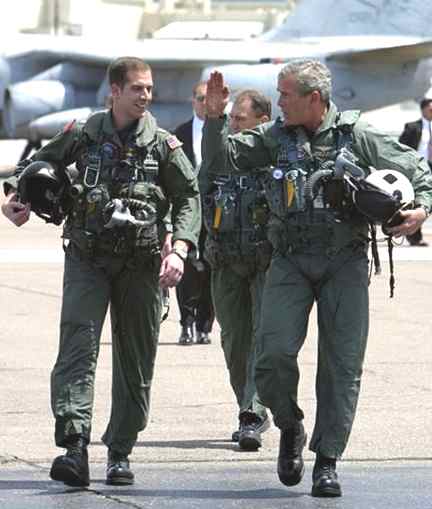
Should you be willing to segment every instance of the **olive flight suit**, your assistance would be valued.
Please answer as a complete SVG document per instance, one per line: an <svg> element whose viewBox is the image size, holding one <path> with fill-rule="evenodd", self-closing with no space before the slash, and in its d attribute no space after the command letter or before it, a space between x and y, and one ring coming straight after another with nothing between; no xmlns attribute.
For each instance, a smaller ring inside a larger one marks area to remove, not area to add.
<svg viewBox="0 0 432 509"><path fill-rule="evenodd" d="M349 205L319 194L314 199L312 208L305 209L302 205L310 176L322 168L324 163L335 160L338 149L345 145L358 159L358 163L368 174L370 166L380 169L394 169L406 175L414 186L416 203L430 208L432 204L432 180L426 163L412 150L400 144L393 138L377 131L358 119L358 112L339 113L331 102L323 122L314 134L307 133L301 126L287 128L278 120L232 136L226 136L221 119L208 119L203 129L203 156L213 168L225 168L227 164L241 172L253 172L256 167L274 166L268 174L266 186L271 214L268 233L274 250L264 289L256 371L257 391L264 404L271 408L276 426L282 429L290 428L304 416L297 399L299 375L297 357L306 337L309 314L315 300L318 311L318 368L316 382L317 411L310 449L332 458L339 458L346 447L356 410L368 331L368 284L367 225L365 219Z"/></svg>
<svg viewBox="0 0 432 509"><path fill-rule="evenodd" d="M160 265L160 243L165 235L163 219L172 203L173 242L179 239L187 241L196 247L201 221L199 190L194 172L177 139L157 126L155 120L148 112L128 129L119 132L113 127L111 111L95 113L85 123L71 124L31 158L66 166L75 163L78 174L73 184L74 198L64 226L65 258L59 352L51 377L51 403L56 422L55 437L57 446L65 446L69 436L78 434L90 441L95 372L103 324L109 304L112 330L112 403L110 419L102 440L110 449L128 455L135 444L138 432L146 427L149 413L150 395L158 339L161 310L161 292L158 280ZM126 200L132 213L143 222L139 226L128 224L107 228L106 206L114 197Z"/></svg>
<svg viewBox="0 0 432 509"><path fill-rule="evenodd" d="M200 174L200 185L203 198L204 221L208 232L205 247L205 257L211 267L211 288L216 316L221 328L221 342L230 378L230 382L238 403L240 420L251 413L263 420L267 417L266 411L256 394L255 377L256 351L256 336L258 332L262 297L266 272L271 258L271 247L266 237L266 226L268 215L268 209L260 179L260 173L241 175L229 173L230 169L226 168L227 174L222 177L217 175L204 158ZM229 130L228 121L223 129Z"/></svg>

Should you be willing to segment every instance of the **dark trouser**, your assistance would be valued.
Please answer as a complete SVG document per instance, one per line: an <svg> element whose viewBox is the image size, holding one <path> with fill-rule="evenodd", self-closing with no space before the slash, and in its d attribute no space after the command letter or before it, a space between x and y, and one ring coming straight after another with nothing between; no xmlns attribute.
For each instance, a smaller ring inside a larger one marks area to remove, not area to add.
<svg viewBox="0 0 432 509"><path fill-rule="evenodd" d="M193 264L188 260L185 264L184 273L181 281L176 287L176 292L177 300L180 312L180 322L182 326L190 326L195 323L197 331L208 333L211 332L214 320L214 311L211 296L211 272L209 264L203 260Z"/></svg>
<svg viewBox="0 0 432 509"><path fill-rule="evenodd" d="M221 328L221 341L232 387L238 403L240 412L252 411L262 418L266 417L266 411L256 394L255 380L256 346L256 336L259 325L261 301L265 278L265 273L259 271L252 274L244 274L240 272L241 267L227 266L212 270L212 290L216 315Z"/></svg>
<svg viewBox="0 0 432 509"><path fill-rule="evenodd" d="M268 273L263 297L261 330L259 335L256 374L257 391L264 404L271 408L276 426L282 429L291 427L295 421L303 419L303 413L297 402L299 375L297 357L306 337L309 314L313 304L317 301L318 319L318 367L316 381L317 407L315 425L309 448L315 452L319 450L324 456L339 458L345 449L354 419L360 388L360 382L368 332L368 264L366 252L344 250L331 259L324 255L292 254L284 256L276 255L273 259Z"/></svg>
<svg viewBox="0 0 432 509"><path fill-rule="evenodd" d="M55 437L57 446L64 446L69 435L80 434L90 441L95 372L101 333L108 306L110 304L112 332L112 403L110 420L102 439L107 446L129 455L136 441L138 432L146 427L150 403L150 391L159 332L159 325L161 310L161 297L158 281L159 257L121 257L103 256L90 259L70 244L66 250L60 332L60 342L58 355L51 377L51 398L53 414L56 420Z"/></svg>

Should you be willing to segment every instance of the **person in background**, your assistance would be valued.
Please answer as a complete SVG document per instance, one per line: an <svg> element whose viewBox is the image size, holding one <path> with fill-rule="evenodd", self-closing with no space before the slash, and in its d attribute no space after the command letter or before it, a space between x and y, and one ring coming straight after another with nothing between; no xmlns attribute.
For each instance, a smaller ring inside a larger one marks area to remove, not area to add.
<svg viewBox="0 0 432 509"><path fill-rule="evenodd" d="M209 162L204 159L200 176L200 187L202 191L203 217L208 230L208 235L205 248L205 256L211 266L213 300L217 319L221 328L221 341L232 387L239 407L239 427L232 435L232 440L239 443L240 448L246 450L257 450L262 444L261 434L269 428L270 423L265 408L257 396L255 382L256 340L261 310L261 303L266 273L271 257L271 247L267 239L268 206L265 199L261 176L266 172L264 168L252 174L237 174L230 167L225 168L227 174L222 178ZM234 133L241 133L269 121L271 117L271 101L257 90L244 90L236 96L229 115L224 115L224 131Z"/></svg>
<svg viewBox="0 0 432 509"><path fill-rule="evenodd" d="M185 264L185 268L182 280L176 287L176 293L180 316L181 333L178 341L180 345L192 345L195 338L196 344L208 344L212 342L210 336L214 320L214 310L211 297L211 271L208 263L203 256L206 233L204 226L202 226L199 238L197 257L189 256ZM182 148L198 175L202 161L201 156L201 148L202 130L205 116L206 82L198 82L193 88L192 104L193 112L193 117L185 123L177 127L174 133L183 144Z"/></svg>
<svg viewBox="0 0 432 509"><path fill-rule="evenodd" d="M430 168L432 168L432 130L431 126L432 118L432 98L425 98L420 102L421 118L414 122L406 123L403 131L398 141L416 150L428 163ZM420 227L415 233L406 237L411 246L416 246L427 247L428 243L423 238L422 230Z"/></svg>

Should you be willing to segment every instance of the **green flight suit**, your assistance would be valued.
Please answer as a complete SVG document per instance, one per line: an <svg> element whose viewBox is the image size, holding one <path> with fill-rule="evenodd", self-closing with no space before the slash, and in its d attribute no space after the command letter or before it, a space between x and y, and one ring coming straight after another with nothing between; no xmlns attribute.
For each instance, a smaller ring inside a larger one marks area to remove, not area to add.
<svg viewBox="0 0 432 509"><path fill-rule="evenodd" d="M173 242L179 239L187 241L196 247L201 221L201 214L198 184L192 168L176 138L156 126L155 120L148 112L139 120L122 141L114 128L110 111L95 114L83 124L76 124L67 128L39 151L32 159L67 165L76 162L78 175L74 183L82 191L74 201L64 226L65 258L59 353L51 376L51 403L56 422L55 437L57 446L65 446L69 435L81 434L90 441L95 372L103 324L109 304L112 330L112 403L110 420L102 439L107 446L118 452L130 454L140 430L144 429L148 421L151 386L158 340L161 311L161 293L158 281L160 265L160 242L165 236L163 218L172 204ZM156 211L156 222L151 228L121 227L107 230L98 203L91 197L95 187L99 196L106 194L106 199L130 197L136 199L147 196ZM99 167L100 171L96 179L94 169ZM85 170L93 164L88 176Z"/></svg>
<svg viewBox="0 0 432 509"><path fill-rule="evenodd" d="M274 173L269 173L269 203L272 213L268 232L274 251L264 290L256 372L257 391L263 403L271 409L276 426L282 429L291 427L294 422L304 418L297 400L299 373L297 357L306 337L309 314L314 300L318 310L318 368L316 380L317 413L309 449L338 459L346 447L356 410L368 331L368 288L367 225L361 217L347 215L341 219L332 208L314 209L312 214L287 210L292 200L280 194L286 182L277 166L293 149L296 155L291 167L301 167L308 176L319 170L324 162L336 159L338 133L351 132L351 149L366 172L370 166L380 169L394 169L406 175L414 185L416 204L432 207L432 179L427 165L414 151L398 143L395 139L376 130L359 120L356 112L339 113L331 102L328 111L318 130L312 136L300 127L287 129L280 120L228 137L219 119L208 119L203 129L203 155L214 168L223 168L228 164L239 171L253 171L257 167L275 165Z"/></svg>
<svg viewBox="0 0 432 509"><path fill-rule="evenodd" d="M239 407L239 420L246 414L253 413L263 420L267 417L266 410L257 396L255 381L256 347L256 338L259 327L262 295L266 271L271 258L264 226L254 229L252 224L242 225L242 219L246 220L250 212L241 208L253 208L261 188L258 174L251 177L245 176L237 183L232 184L226 192L229 197L236 196L237 203L232 205L232 211L235 216L230 222L235 224L221 232L212 227L214 212L214 194L220 192L215 189L214 179L217 175L204 159L199 177L204 209L205 224L208 232L205 245L205 257L211 267L211 291L216 316L221 328L221 343L232 387ZM223 129L229 130L229 126L227 120ZM222 224L227 209L222 214ZM246 239L252 241L242 242Z"/></svg>
<svg viewBox="0 0 432 509"><path fill-rule="evenodd" d="M239 416L240 420L245 413L254 413L263 420L267 417L266 410L256 394L255 375L256 353L256 338L259 327L262 295L265 278L265 272L255 270L249 271L242 265L230 264L216 269L212 268L211 277L211 288L216 317L221 327L221 344L230 378L230 383L235 395L239 408Z"/></svg>

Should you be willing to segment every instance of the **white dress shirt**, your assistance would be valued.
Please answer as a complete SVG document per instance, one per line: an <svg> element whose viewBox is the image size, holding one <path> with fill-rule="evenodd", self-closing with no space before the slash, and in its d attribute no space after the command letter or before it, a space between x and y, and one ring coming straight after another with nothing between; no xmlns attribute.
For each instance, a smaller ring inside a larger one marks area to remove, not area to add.
<svg viewBox="0 0 432 509"><path fill-rule="evenodd" d="M428 146L431 141L431 122L422 117L422 132L420 141L417 149L419 154L424 157L426 161L430 161Z"/></svg>
<svg viewBox="0 0 432 509"><path fill-rule="evenodd" d="M202 161L201 150L202 131L204 123L204 120L199 119L195 114L193 118L192 128L192 132L193 150L195 158L196 163L196 167L200 166Z"/></svg>

